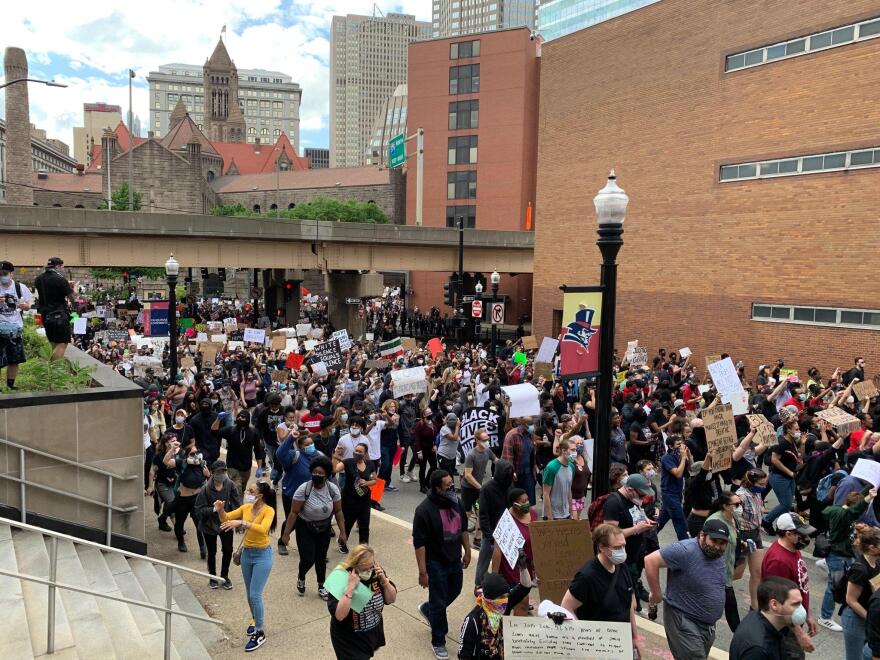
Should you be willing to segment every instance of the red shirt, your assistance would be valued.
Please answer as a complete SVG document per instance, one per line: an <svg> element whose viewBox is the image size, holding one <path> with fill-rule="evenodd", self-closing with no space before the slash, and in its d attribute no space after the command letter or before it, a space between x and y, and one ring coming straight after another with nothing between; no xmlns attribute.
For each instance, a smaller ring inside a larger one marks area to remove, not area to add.
<svg viewBox="0 0 880 660"><path fill-rule="evenodd" d="M682 389L682 398L685 403L685 410L692 411L696 411L698 406L698 402L692 402L689 400L697 398L700 396L697 388L688 383Z"/></svg>
<svg viewBox="0 0 880 660"><path fill-rule="evenodd" d="M849 446L847 449L847 453L858 451L861 443L867 430L863 429L860 429L856 431L851 433L849 437Z"/></svg>
<svg viewBox="0 0 880 660"><path fill-rule="evenodd" d="M767 549L762 562L762 578L773 576L785 578L790 580L797 584L802 595L804 608L809 612L809 575L806 564L798 550L790 551L781 545L778 540Z"/></svg>
<svg viewBox="0 0 880 660"><path fill-rule="evenodd" d="M533 560L533 555L529 528L528 524L522 522L515 517L513 517L514 522L525 539L525 544L523 549L527 562L527 567L531 576L535 575ZM519 583L520 579L519 569L511 568L506 559L502 552L500 567L500 571L510 585ZM537 521L537 514L534 509L530 509L530 521Z"/></svg>
<svg viewBox="0 0 880 660"><path fill-rule="evenodd" d="M790 405L794 406L798 409L798 413L800 413L804 410L804 406L802 402L795 397L790 397L784 404L785 407Z"/></svg>
<svg viewBox="0 0 880 660"><path fill-rule="evenodd" d="M318 433L320 429L320 424L324 417L320 412L315 415L309 413L301 417L301 421L310 433Z"/></svg>

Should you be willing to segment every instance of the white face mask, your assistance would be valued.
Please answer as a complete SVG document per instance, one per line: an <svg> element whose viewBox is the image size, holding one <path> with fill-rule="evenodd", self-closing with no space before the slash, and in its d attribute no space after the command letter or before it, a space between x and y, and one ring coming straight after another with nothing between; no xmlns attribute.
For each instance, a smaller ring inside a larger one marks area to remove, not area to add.
<svg viewBox="0 0 880 660"><path fill-rule="evenodd" d="M350 435L353 437L357 437L361 434L361 429L357 428L351 428L350 431Z"/></svg>
<svg viewBox="0 0 880 660"><path fill-rule="evenodd" d="M616 565L620 565L626 562L627 557L625 548L618 549L612 549L611 553L608 557L611 562Z"/></svg>
<svg viewBox="0 0 880 660"><path fill-rule="evenodd" d="M256 496L249 493L248 492L245 496L245 502L253 504L256 500Z"/></svg>
<svg viewBox="0 0 880 660"><path fill-rule="evenodd" d="M176 415L175 420L178 424L182 424L185 420L186 419L185 416L177 416Z"/></svg>

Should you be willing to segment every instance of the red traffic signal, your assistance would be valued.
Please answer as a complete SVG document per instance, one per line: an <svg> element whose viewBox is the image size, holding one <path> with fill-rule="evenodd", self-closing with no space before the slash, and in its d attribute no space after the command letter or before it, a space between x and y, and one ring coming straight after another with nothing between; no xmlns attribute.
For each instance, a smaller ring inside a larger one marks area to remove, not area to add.
<svg viewBox="0 0 880 660"><path fill-rule="evenodd" d="M295 288L295 284L292 280L289 280L285 281L284 286L287 291L291 291Z"/></svg>

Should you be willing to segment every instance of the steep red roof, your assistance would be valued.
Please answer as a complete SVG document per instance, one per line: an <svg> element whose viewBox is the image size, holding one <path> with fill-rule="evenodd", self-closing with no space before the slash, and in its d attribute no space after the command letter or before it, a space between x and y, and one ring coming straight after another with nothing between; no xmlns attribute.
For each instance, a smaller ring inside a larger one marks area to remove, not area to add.
<svg viewBox="0 0 880 660"><path fill-rule="evenodd" d="M89 192L102 194L102 177L100 172L87 171L82 174L74 173L59 173L55 172L45 173L39 176L35 172L33 176L33 186L37 189L60 192Z"/></svg>
<svg viewBox="0 0 880 660"><path fill-rule="evenodd" d="M233 172L241 175L274 172L276 160L284 153L290 162L290 171L296 171L309 169L309 161L307 157L298 156L287 135L283 131L274 145L268 144L259 144L259 152L257 145L244 143L213 142L213 145L223 158L224 164L223 175L229 174L233 161L235 165Z"/></svg>
<svg viewBox="0 0 880 660"><path fill-rule="evenodd" d="M389 169L382 169L376 166L326 169L315 169L280 172L277 178L277 187L282 190L320 188L364 186L389 184ZM276 177L274 170L266 173L226 176L214 180L212 186L217 193L245 192L256 190L274 190L276 186Z"/></svg>
<svg viewBox="0 0 880 660"><path fill-rule="evenodd" d="M126 152L129 148L131 136L127 128L121 120L114 130L117 140L120 152ZM90 170L96 170L100 168L102 161L102 147L99 142L91 146L91 161L87 169ZM136 146L146 141L145 137L133 136L134 145Z"/></svg>
<svg viewBox="0 0 880 660"><path fill-rule="evenodd" d="M171 151L178 151L183 149L190 141L194 136L200 144L202 152L213 155L217 155L217 151L213 145L193 121L187 113L165 136L161 138L160 143Z"/></svg>

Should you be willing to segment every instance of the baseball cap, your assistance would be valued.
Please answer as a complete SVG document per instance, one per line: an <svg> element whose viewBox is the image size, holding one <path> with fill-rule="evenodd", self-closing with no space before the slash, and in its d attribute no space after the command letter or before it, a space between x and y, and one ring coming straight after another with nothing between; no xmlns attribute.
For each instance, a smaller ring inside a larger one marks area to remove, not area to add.
<svg viewBox="0 0 880 660"><path fill-rule="evenodd" d="M217 460L212 463L211 468L212 472L221 471L227 471L227 463L222 460Z"/></svg>
<svg viewBox="0 0 880 660"><path fill-rule="evenodd" d="M55 266L62 265L64 264L63 260L59 257L50 257L46 265L50 267Z"/></svg>
<svg viewBox="0 0 880 660"><path fill-rule="evenodd" d="M495 600L509 593L510 588L506 579L501 575L497 573L488 572L483 579L481 585L482 593L484 597L490 600Z"/></svg>
<svg viewBox="0 0 880 660"><path fill-rule="evenodd" d="M458 416L454 413L450 413L445 417L445 421L446 425L454 425L458 420Z"/></svg>
<svg viewBox="0 0 880 660"><path fill-rule="evenodd" d="M717 519L710 519L705 522L702 531L710 538L717 540L731 541L727 524Z"/></svg>
<svg viewBox="0 0 880 660"><path fill-rule="evenodd" d="M9 272L13 272L14 268L13 264L9 261L0 261L0 271Z"/></svg>
<svg viewBox="0 0 880 660"><path fill-rule="evenodd" d="M795 531L800 534L807 536L811 536L818 531L806 522L802 517L794 513L784 513L778 517L774 523L774 526L777 531Z"/></svg>
<svg viewBox="0 0 880 660"><path fill-rule="evenodd" d="M653 496L654 492L651 488L648 479L640 474L630 474L626 479L625 484L627 487L635 489L641 494L645 496Z"/></svg>
<svg viewBox="0 0 880 660"><path fill-rule="evenodd" d="M681 399L676 399L673 404L673 409L677 409L685 405L684 401Z"/></svg>

